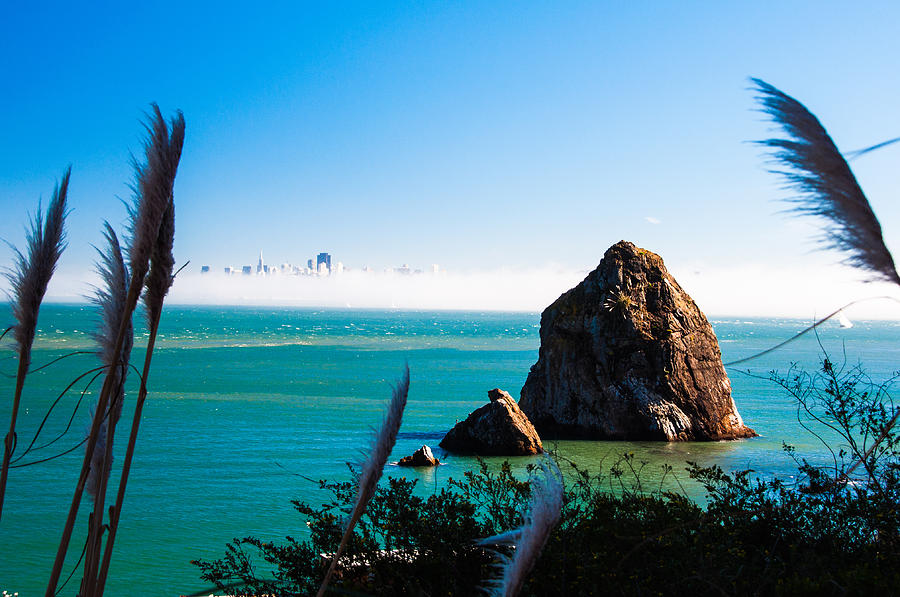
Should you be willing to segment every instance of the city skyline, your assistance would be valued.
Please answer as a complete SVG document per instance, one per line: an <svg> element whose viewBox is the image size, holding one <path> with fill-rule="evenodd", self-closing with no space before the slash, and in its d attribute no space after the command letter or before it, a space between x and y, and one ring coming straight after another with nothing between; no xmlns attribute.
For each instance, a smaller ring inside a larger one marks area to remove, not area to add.
<svg viewBox="0 0 900 597"><path fill-rule="evenodd" d="M204 274L213 273L217 271L229 275L237 274L248 275L266 275L271 274L318 276L337 274L358 270L364 273L371 273L379 270L368 265L364 265L358 268L348 267L341 261L336 261L332 268L332 254L325 252L318 253L315 258L307 259L306 266L296 265L289 261L285 261L280 264L271 264L265 263L262 250L260 249L255 272L252 265L244 265L237 267L230 265L224 266L218 269L209 264L200 265L200 273ZM421 274L426 272L424 268L411 267L406 262L399 266L385 267L380 270L385 273L410 274ZM437 274L443 271L438 264L430 264L429 273Z"/></svg>

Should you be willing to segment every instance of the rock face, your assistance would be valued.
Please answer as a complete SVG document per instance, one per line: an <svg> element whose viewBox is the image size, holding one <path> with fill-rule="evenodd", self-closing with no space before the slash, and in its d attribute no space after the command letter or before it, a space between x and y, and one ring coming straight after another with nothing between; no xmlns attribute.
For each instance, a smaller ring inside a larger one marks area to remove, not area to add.
<svg viewBox="0 0 900 597"><path fill-rule="evenodd" d="M538 454L543 452L541 441L534 427L511 396L503 390L493 389L488 392L490 403L473 411L466 420L456 424L447 434L440 443L440 447L450 452L468 454L509 456Z"/></svg>
<svg viewBox="0 0 900 597"><path fill-rule="evenodd" d="M637 440L714 440L752 437L757 434L743 423L735 405L714 331L702 312L667 271L660 257L623 240L609 248L597 268L574 288L565 293L542 313L540 332L541 343L538 361L531 369L521 392L520 407L544 437Z"/></svg>
<svg viewBox="0 0 900 597"><path fill-rule="evenodd" d="M429 446L423 445L420 449L416 450L412 455L403 457L398 463L399 466L424 467L436 466L440 463L434 456Z"/></svg>

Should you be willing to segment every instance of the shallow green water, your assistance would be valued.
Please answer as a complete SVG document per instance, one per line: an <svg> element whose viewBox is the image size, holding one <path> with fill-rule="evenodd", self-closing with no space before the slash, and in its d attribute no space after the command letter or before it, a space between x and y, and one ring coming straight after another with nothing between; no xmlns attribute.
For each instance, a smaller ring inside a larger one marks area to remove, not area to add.
<svg viewBox="0 0 900 597"><path fill-rule="evenodd" d="M366 311L180 307L167 309L150 379L150 390L110 575L108 595L177 595L204 589L190 559L218 557L230 538L256 535L275 539L288 534L302 537L306 529L289 500L323 500L311 478L348 478L345 461L358 461L405 361L409 363L412 378L408 406L393 462L425 443L435 447L450 426L486 401L486 391L497 386L517 396L538 351L539 314ZM726 469L751 468L763 474L793 474L793 465L781 452L782 440L796 444L801 452L816 458L822 451L797 425L794 402L773 383L730 370L735 399L743 417L762 437L738 442L680 444L568 441L549 445L581 466L596 470L628 451L649 462L643 478L649 487L658 477L659 463L669 462L684 480L684 462L719 463ZM54 461L12 470L0 530L0 590L18 591L22 597L42 594L81 462L78 450ZM845 350L850 362L862 361L875 377L888 375L900 362L900 325L890 322L859 322L850 330L826 325L819 339L835 355ZM91 350L92 310L79 306L44 306L33 361L36 366L72 351ZM97 364L91 355L75 355L29 377L18 427L22 451L62 386ZM804 328L807 321L714 319L725 361L736 359L770 346ZM815 367L820 349L812 335L751 364L754 376L796 362ZM387 473L419 478L421 491L430 491L476 465L472 458L450 457L439 468L422 472L389 467ZM54 446L26 457L49 455L80 442L88 428L88 407L100 385L93 385L66 435ZM84 383L64 397L41 437L51 439L65 428ZM15 361L6 341L0 357L0 374L14 374ZM0 396L12 397L12 378L0 375ZM0 403L0 422L8 421L11 399ZM79 572L62 594L76 594ZM120 463L125 442L118 439L116 454ZM65 570L70 572L79 553L74 553ZM515 460L520 469L530 459ZM132 362L143 361L137 350Z"/></svg>

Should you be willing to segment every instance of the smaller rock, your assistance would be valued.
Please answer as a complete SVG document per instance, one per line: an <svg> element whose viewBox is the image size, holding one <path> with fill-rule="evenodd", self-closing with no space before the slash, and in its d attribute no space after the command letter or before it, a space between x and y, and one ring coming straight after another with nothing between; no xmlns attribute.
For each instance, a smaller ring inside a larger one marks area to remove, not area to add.
<svg viewBox="0 0 900 597"><path fill-rule="evenodd" d="M515 401L507 392L495 388L488 392L490 403L477 409L464 421L457 423L446 435L440 443L440 447L450 452L490 456L513 456L538 454L543 452L541 441L534 427Z"/></svg>
<svg viewBox="0 0 900 597"><path fill-rule="evenodd" d="M429 446L423 445L420 449L416 450L412 455L403 457L398 463L399 466L422 467L436 466L440 463L434 456Z"/></svg>

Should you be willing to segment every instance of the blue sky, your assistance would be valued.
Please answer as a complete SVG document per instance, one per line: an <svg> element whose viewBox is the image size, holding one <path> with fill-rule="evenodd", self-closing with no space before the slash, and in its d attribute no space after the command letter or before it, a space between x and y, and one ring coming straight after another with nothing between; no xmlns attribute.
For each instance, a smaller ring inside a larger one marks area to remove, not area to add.
<svg viewBox="0 0 900 597"><path fill-rule="evenodd" d="M72 163L70 246L60 268L74 280L90 269L103 218L121 228L131 172L128 152L140 152L142 114L153 100L166 112L183 109L189 130L176 188L177 222L176 257L197 267L250 264L262 248L268 261L301 263L323 249L350 266L441 265L456 273L507 268L583 272L594 267L608 246L624 237L659 254L722 311L741 305L747 294L778 281L768 294L828 296L837 256L812 252L813 224L779 215L785 195L751 142L774 132L755 108L747 77L758 76L796 97L816 113L843 150L855 149L900 135L899 6L896 2L625 3L621 2L373 3L71 3L7 6L0 21L1 109L6 117L0 138L0 237L20 246L25 222L40 197L47 198L66 164ZM900 149L895 146L852 163L884 228L888 248L900 248ZM854 286L848 297L882 291Z"/></svg>

